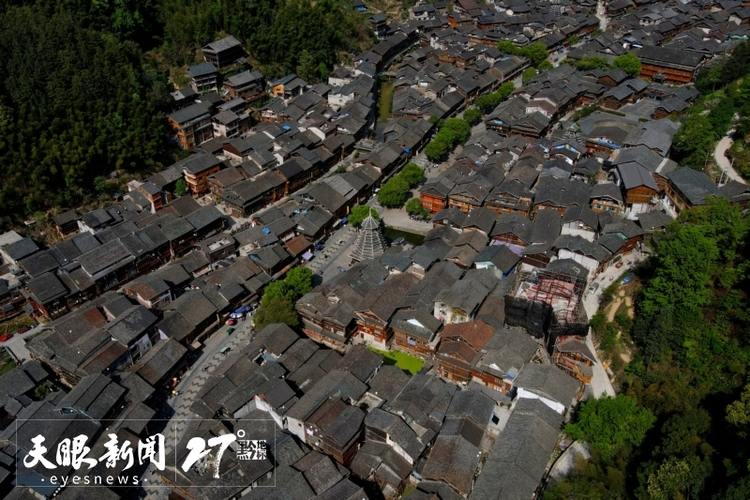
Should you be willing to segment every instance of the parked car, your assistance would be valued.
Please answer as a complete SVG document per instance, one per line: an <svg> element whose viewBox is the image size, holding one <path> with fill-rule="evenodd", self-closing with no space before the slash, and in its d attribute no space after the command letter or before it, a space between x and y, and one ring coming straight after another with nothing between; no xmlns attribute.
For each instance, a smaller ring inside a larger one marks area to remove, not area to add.
<svg viewBox="0 0 750 500"><path fill-rule="evenodd" d="M599 287L599 283L593 283L589 288L587 292L587 295L591 295L595 293L598 289Z"/></svg>
<svg viewBox="0 0 750 500"><path fill-rule="evenodd" d="M345 273L346 271L347 270L342 267L339 267L337 268L340 273Z"/></svg>
<svg viewBox="0 0 750 500"><path fill-rule="evenodd" d="M231 328L231 327L227 329L226 333L227 335L231 335L235 330L235 328Z"/></svg>
<svg viewBox="0 0 750 500"><path fill-rule="evenodd" d="M621 284L624 285L630 282L634 277L633 273L629 274L622 279Z"/></svg>
<svg viewBox="0 0 750 500"><path fill-rule="evenodd" d="M224 354L224 355L228 353L232 349L229 347L223 347L219 352L220 354Z"/></svg>
<svg viewBox="0 0 750 500"><path fill-rule="evenodd" d="M619 269L620 268L623 266L623 261L620 261L616 263L615 267Z"/></svg>
<svg viewBox="0 0 750 500"><path fill-rule="evenodd" d="M233 326L237 324L237 321L234 319L229 319L228 321L227 319L226 325Z"/></svg>

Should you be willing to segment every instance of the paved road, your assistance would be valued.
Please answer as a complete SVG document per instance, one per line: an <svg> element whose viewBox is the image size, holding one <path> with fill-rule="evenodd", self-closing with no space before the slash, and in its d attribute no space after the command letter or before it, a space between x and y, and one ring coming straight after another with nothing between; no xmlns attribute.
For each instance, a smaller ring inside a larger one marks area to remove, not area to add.
<svg viewBox="0 0 750 500"><path fill-rule="evenodd" d="M11 353L18 361L23 361L31 359L31 355L25 344L25 340L34 335L40 332L44 329L44 325L40 324L22 334L17 334L7 341L4 342L0 342L0 346L4 347L11 352Z"/></svg>
<svg viewBox="0 0 750 500"><path fill-rule="evenodd" d="M735 130L731 129L727 136L723 137L717 144L714 153L714 157L717 164L728 178L744 184L748 183L733 169L733 167L729 160L725 155L726 151L732 146L734 140L730 137L734 134Z"/></svg>
<svg viewBox="0 0 750 500"><path fill-rule="evenodd" d="M193 364L193 368L183 376L177 389L181 394L171 399L169 404L174 409L175 413L167 424L163 432L166 438L166 447L165 456L169 455L174 449L175 440L178 444L183 437L191 419L197 417L189 409L195 401L201 388L211 374L226 357L218 351L226 346L234 350L242 349L249 341L253 333L253 329L250 321L246 320L235 327L235 332L229 337L225 333L228 326L222 327L207 340L204 346L204 354ZM150 487L144 486L146 500L166 500L172 488L166 487ZM160 476L152 473L156 467L150 466L142 477L143 485L155 482L161 486Z"/></svg>
<svg viewBox="0 0 750 500"><path fill-rule="evenodd" d="M604 2L601 0L599 0L597 4L596 17L600 20L600 24L599 28L603 31L606 31L608 24L608 19L606 13L606 8Z"/></svg>
<svg viewBox="0 0 750 500"><path fill-rule="evenodd" d="M584 298L584 307L589 318L591 318L598 310L603 290L634 266L637 263L645 260L646 256L636 252L625 259L626 265L619 269L614 266L608 268L597 277L595 281L599 286L597 292ZM593 343L593 338L590 330L586 340L587 345L596 357L596 362L594 366L591 387L594 396L598 397L603 393L614 397L616 394L607 374L602 365Z"/></svg>
<svg viewBox="0 0 750 500"><path fill-rule="evenodd" d="M350 258L344 256L354 243L356 236L356 229L349 225L345 225L330 235L324 246L323 250L316 252L313 260L307 265L313 273L322 276L324 281L328 281L338 272L337 268L341 267L347 270Z"/></svg>

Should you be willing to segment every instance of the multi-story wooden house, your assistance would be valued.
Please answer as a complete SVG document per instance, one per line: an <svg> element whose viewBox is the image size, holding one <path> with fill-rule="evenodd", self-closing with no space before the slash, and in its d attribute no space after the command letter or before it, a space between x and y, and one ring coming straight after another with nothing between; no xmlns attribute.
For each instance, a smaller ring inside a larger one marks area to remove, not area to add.
<svg viewBox="0 0 750 500"><path fill-rule="evenodd" d="M490 339L480 351L479 355L473 360L471 375L472 380L505 394L512 390L514 380L523 366L528 363L537 361L545 358L543 346L533 337L519 327L507 328L495 332Z"/></svg>
<svg viewBox="0 0 750 500"><path fill-rule="evenodd" d="M355 318L358 327L353 340L358 343L366 343L380 349L388 349L394 332L390 326L390 321L398 305L410 287L418 282L418 278L410 273L401 273L390 276L380 284L374 287L363 299L363 307L357 310Z"/></svg>
<svg viewBox="0 0 750 500"><path fill-rule="evenodd" d="M504 182L492 190L484 202L486 207L499 215L511 213L518 213L527 217L531 215L533 194L525 187L521 181L514 179L504 181Z"/></svg>
<svg viewBox="0 0 750 500"><path fill-rule="evenodd" d="M700 53L684 50L678 50L657 46L647 46L641 48L637 54L641 62L641 78L669 83L684 84L691 83L695 78L702 64L704 56Z"/></svg>
<svg viewBox="0 0 750 500"><path fill-rule="evenodd" d="M228 95L233 98L240 97L249 100L254 100L260 97L264 94L263 90L264 86L264 76L258 71L244 71L228 78L224 82L224 87L227 91Z"/></svg>
<svg viewBox="0 0 750 500"><path fill-rule="evenodd" d="M519 213L508 213L500 216L497 220L490 234L490 237L494 244L503 244L508 246L513 250L518 253L532 242L533 224L531 220Z"/></svg>
<svg viewBox="0 0 750 500"><path fill-rule="evenodd" d="M197 154L189 157L182 161L180 165L182 169L191 195L196 196L202 196L210 191L210 186L208 181L208 177L220 171L223 165L221 161L214 156L209 154Z"/></svg>
<svg viewBox="0 0 750 500"><path fill-rule="evenodd" d="M336 297L327 298L321 292L311 292L299 299L295 304L295 308L299 315L302 322L301 328L306 335L317 342L324 344L336 350L343 351L349 339L357 327L354 317L355 313L351 306Z"/></svg>
<svg viewBox="0 0 750 500"><path fill-rule="evenodd" d="M662 199L667 207L674 215L678 215L681 211L692 207L706 204L707 197L716 196L724 196L717 186L707 177L703 173L687 167L684 167L667 174L668 182L664 195Z"/></svg>
<svg viewBox="0 0 750 500"><path fill-rule="evenodd" d="M190 150L199 145L213 138L213 129L210 112L205 104L201 103L197 103L174 112L167 117L170 126L174 132L179 143L182 148Z"/></svg>
<svg viewBox="0 0 750 500"><path fill-rule="evenodd" d="M659 191L658 187L651 172L644 167L636 163L626 163L617 167L615 171L618 186L621 186L625 195L624 197L626 213L642 213L648 211L649 205L656 202Z"/></svg>
<svg viewBox="0 0 750 500"><path fill-rule="evenodd" d="M586 344L584 339L572 336L558 338L555 344L552 359L554 364L564 372L584 383L590 383L593 376L593 365L596 361L595 357Z"/></svg>
<svg viewBox="0 0 750 500"><path fill-rule="evenodd" d="M394 315L390 322L390 326L394 333L392 348L404 352L422 357L430 357L434 354L438 339L437 335L443 324L433 316L423 310L401 310Z"/></svg>
<svg viewBox="0 0 750 500"><path fill-rule="evenodd" d="M202 63L194 66L190 66L186 71L191 78L190 86L196 93L201 94L218 91L218 81L219 75L215 66L210 63Z"/></svg>
<svg viewBox="0 0 750 500"><path fill-rule="evenodd" d="M495 330L483 321L477 320L468 322L446 325L440 333L440 343L437 353L440 374L456 382L468 382L471 378L473 362L478 353L483 349L493 335Z"/></svg>
<svg viewBox="0 0 750 500"><path fill-rule="evenodd" d="M244 51L240 42L231 35L216 41L210 42L201 49L206 63L210 63L219 68L226 66L234 62L238 59L244 56Z"/></svg>
<svg viewBox="0 0 750 500"><path fill-rule="evenodd" d="M624 213L625 209L625 205L620 187L615 184L609 183L601 183L593 186L590 197L591 209L595 212L608 212L617 215Z"/></svg>

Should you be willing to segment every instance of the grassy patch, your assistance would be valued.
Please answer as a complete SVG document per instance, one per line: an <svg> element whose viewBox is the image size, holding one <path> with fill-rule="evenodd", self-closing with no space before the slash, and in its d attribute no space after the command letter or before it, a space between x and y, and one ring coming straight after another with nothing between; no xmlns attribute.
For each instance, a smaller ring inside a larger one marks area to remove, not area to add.
<svg viewBox="0 0 750 500"><path fill-rule="evenodd" d="M384 357L384 364L389 365L394 365L406 372L412 375L416 374L421 370L424 365L424 361L420 358L397 351L382 351L369 347L370 350Z"/></svg>
<svg viewBox="0 0 750 500"><path fill-rule="evenodd" d="M388 80L380 83L380 96L378 104L379 119L388 119L392 117L392 105L394 90L395 80Z"/></svg>
<svg viewBox="0 0 750 500"><path fill-rule="evenodd" d="M37 323L25 313L17 316L11 319L4 321L0 322L0 337L6 333L12 333L25 326L33 326Z"/></svg>
<svg viewBox="0 0 750 500"><path fill-rule="evenodd" d="M16 364L14 360L9 356L4 356L0 361L0 376L4 375L15 368Z"/></svg>

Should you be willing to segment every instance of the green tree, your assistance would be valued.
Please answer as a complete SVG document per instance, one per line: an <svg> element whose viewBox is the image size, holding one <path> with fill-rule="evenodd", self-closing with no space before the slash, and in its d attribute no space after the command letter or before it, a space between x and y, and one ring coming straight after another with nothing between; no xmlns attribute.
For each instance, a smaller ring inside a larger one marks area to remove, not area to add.
<svg viewBox="0 0 750 500"><path fill-rule="evenodd" d="M308 50L303 50L299 56L296 71L299 76L304 79L309 81L318 79L316 73L318 70L318 65L321 64L325 65L325 62L318 63L313 55Z"/></svg>
<svg viewBox="0 0 750 500"><path fill-rule="evenodd" d="M291 300L294 294L293 292L283 279L270 282L264 289L261 303L272 301L278 298L286 298Z"/></svg>
<svg viewBox="0 0 750 500"><path fill-rule="evenodd" d="M313 284L313 274L311 269L305 266L298 266L288 271L284 280L285 284L292 292L293 296L290 300L295 301L312 290Z"/></svg>
<svg viewBox="0 0 750 500"><path fill-rule="evenodd" d="M614 398L604 397L597 399L591 398L582 404L576 415L576 422L566 424L565 432L573 439L586 441L593 447L606 459L612 459L620 452L639 445L645 437L646 433L653 425L656 419L649 409L639 407L635 399L629 396L618 395Z"/></svg>
<svg viewBox="0 0 750 500"><path fill-rule="evenodd" d="M449 118L443 123L439 133L443 133L452 141L454 146L460 143L466 142L469 138L471 134L471 128L466 120L459 118Z"/></svg>
<svg viewBox="0 0 750 500"><path fill-rule="evenodd" d="M700 170L702 170L709 155L712 151L712 147L716 137L713 127L707 116L700 114L695 114L687 117L682 123L678 131L673 140L673 158L681 164Z"/></svg>
<svg viewBox="0 0 750 500"><path fill-rule="evenodd" d="M472 127L477 124L481 121L483 114L479 109L475 108L470 108L466 110L465 109L463 117Z"/></svg>
<svg viewBox="0 0 750 500"><path fill-rule="evenodd" d="M116 169L131 174L152 172L172 158L162 114L170 100L166 78L150 66L136 43L120 41L122 36L132 36L125 20L113 27L110 14L117 14L123 20L129 7L121 2L112 2L106 13L77 11L75 2L43 2L28 6L12 6L0 10L0 49L4 53L0 65L0 101L2 105L0 124L0 169L4 183L0 190L0 212L17 220L24 214L57 206L68 208L91 201L91 194L95 192L95 179Z"/></svg>
<svg viewBox="0 0 750 500"><path fill-rule="evenodd" d="M737 426L746 426L750 421L750 385L746 385L739 400L733 402L726 408L726 420L731 424Z"/></svg>
<svg viewBox="0 0 750 500"><path fill-rule="evenodd" d="M589 71L595 69L604 68L608 68L609 65L606 59L602 57L592 56L588 56L581 59L575 63L576 68L580 71Z"/></svg>
<svg viewBox="0 0 750 500"><path fill-rule="evenodd" d="M498 42L497 47L501 52L511 55L517 55L519 52L519 48L514 44L512 42L503 40L503 41Z"/></svg>
<svg viewBox="0 0 750 500"><path fill-rule="evenodd" d="M52 392L47 383L45 382L36 387L34 391L34 396L36 400L41 401L45 400L48 395Z"/></svg>
<svg viewBox="0 0 750 500"><path fill-rule="evenodd" d="M406 164L398 175L401 179L402 178L412 189L425 179L424 170L418 165L411 162Z"/></svg>
<svg viewBox="0 0 750 500"><path fill-rule="evenodd" d="M276 323L282 323L292 327L297 327L299 324L299 318L292 302L283 296L277 296L272 299L266 301L262 301L261 305L253 316L253 320L256 330L260 331L268 325Z"/></svg>
<svg viewBox="0 0 750 500"><path fill-rule="evenodd" d="M444 137L439 137L437 136L426 146L424 151L426 156L432 161L439 161L445 157L451 149L450 145Z"/></svg>
<svg viewBox="0 0 750 500"><path fill-rule="evenodd" d="M640 74L642 69L640 59L636 55L629 53L618 56L612 63L611 67L621 69L630 76L634 78L638 77Z"/></svg>
<svg viewBox="0 0 750 500"><path fill-rule="evenodd" d="M429 216L429 212L425 209L423 207L419 198L413 198L408 200L405 206L405 210L409 215L418 216L426 220Z"/></svg>
<svg viewBox="0 0 750 500"><path fill-rule="evenodd" d="M553 63L548 60L543 60L538 66L539 71L546 71L554 68Z"/></svg>
<svg viewBox="0 0 750 500"><path fill-rule="evenodd" d="M531 63L536 67L548 58L548 52L546 46L538 42L537 42L525 47L520 49L519 54L526 57L530 59Z"/></svg>
<svg viewBox="0 0 750 500"><path fill-rule="evenodd" d="M569 46L577 44L580 40L578 36L572 35L567 39L567 43Z"/></svg>
<svg viewBox="0 0 750 500"><path fill-rule="evenodd" d="M180 177L177 181L175 185L175 193L174 193L176 197L181 197L187 194L187 184L186 180L182 177Z"/></svg>
<svg viewBox="0 0 750 500"><path fill-rule="evenodd" d="M708 119L716 136L719 137L725 135L730 128L736 109L734 101L731 97L724 97L711 109L708 115Z"/></svg>
<svg viewBox="0 0 750 500"><path fill-rule="evenodd" d="M379 221L380 217L377 211L366 205L358 205L353 207L349 214L347 215L347 219L350 224L355 227L359 227L364 219L371 215L377 220Z"/></svg>
<svg viewBox="0 0 750 500"><path fill-rule="evenodd" d="M384 206L394 208L403 205L406 195L409 191L409 186L407 182L397 176L395 176L388 180L380 189L377 196L377 199L380 204Z"/></svg>
<svg viewBox="0 0 750 500"><path fill-rule="evenodd" d="M474 103L484 114L491 112L496 106L510 95L515 89L513 82L509 81L501 85L495 92L478 97Z"/></svg>
<svg viewBox="0 0 750 500"><path fill-rule="evenodd" d="M529 83L537 74L537 70L533 68L528 68L523 71L522 76L522 83L525 85Z"/></svg>
<svg viewBox="0 0 750 500"><path fill-rule="evenodd" d="M693 456L685 459L680 459L673 457L667 459L659 466L658 471L648 476L648 494L652 500L671 500L677 498L698 499L703 488L706 463L701 461L698 457Z"/></svg>

